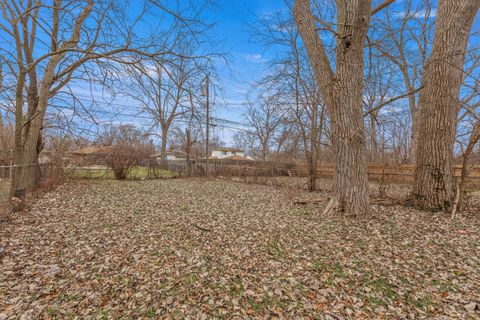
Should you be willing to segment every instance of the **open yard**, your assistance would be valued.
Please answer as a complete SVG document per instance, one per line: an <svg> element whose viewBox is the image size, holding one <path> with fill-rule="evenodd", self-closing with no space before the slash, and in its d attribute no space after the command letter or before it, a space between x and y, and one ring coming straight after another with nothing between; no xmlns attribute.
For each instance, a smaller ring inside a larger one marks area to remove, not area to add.
<svg viewBox="0 0 480 320"><path fill-rule="evenodd" d="M94 167L86 167L68 168L65 170L68 176L75 179L116 179L113 171L106 167L96 166ZM142 167L138 166L133 168L128 172L127 177L129 179L145 179L150 178L150 176L157 178L170 178L176 175L170 171L157 168L154 168L150 170L146 167Z"/></svg>
<svg viewBox="0 0 480 320"><path fill-rule="evenodd" d="M399 206L373 206L371 217L361 220L339 215L322 216L324 204L294 205L295 200L321 199L325 194L309 194L304 191L221 180L169 180L125 181L101 180L72 182L44 195L28 212L18 214L10 224L0 225L0 246L5 247L6 255L0 265L0 319L74 318L105 319L189 318L194 319L228 318L351 319L471 319L480 317L480 215L465 215L452 222L443 214L426 213Z"/></svg>

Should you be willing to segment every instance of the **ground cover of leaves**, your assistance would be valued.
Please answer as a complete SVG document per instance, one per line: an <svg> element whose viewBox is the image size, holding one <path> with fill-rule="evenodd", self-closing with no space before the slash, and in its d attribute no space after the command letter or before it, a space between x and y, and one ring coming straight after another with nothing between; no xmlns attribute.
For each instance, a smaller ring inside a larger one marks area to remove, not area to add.
<svg viewBox="0 0 480 320"><path fill-rule="evenodd" d="M6 255L0 263L0 319L155 319L268 318L309 319L472 319L480 317L480 219L478 215L463 215L452 223L444 214L422 212L400 206L373 206L371 217L360 220L338 214L322 216L323 204L294 205L295 200L314 200L327 196L321 192L308 195L306 191L221 180L172 179L152 181L97 181L68 183L44 195L28 212L20 213L8 224L0 225L0 246L5 248Z"/></svg>

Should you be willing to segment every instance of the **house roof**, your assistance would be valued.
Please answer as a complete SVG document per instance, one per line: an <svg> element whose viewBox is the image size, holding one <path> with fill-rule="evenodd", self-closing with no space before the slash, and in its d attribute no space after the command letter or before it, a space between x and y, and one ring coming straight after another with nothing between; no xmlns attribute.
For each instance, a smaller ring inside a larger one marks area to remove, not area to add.
<svg viewBox="0 0 480 320"><path fill-rule="evenodd" d="M218 147L220 148L216 148L212 151L217 151L234 152L243 152L243 150L236 148L222 147Z"/></svg>
<svg viewBox="0 0 480 320"><path fill-rule="evenodd" d="M173 152L168 152L167 155L171 156L175 156L177 158L186 158L186 153L181 151L171 151Z"/></svg>
<svg viewBox="0 0 480 320"><path fill-rule="evenodd" d="M175 156L177 158L186 158L186 153L181 151L171 151L166 153L167 156ZM157 152L159 153L152 154L151 157L158 158L159 158L163 155L162 154L161 152Z"/></svg>
<svg viewBox="0 0 480 320"><path fill-rule="evenodd" d="M89 147L83 148L75 151L71 151L70 154L75 155L79 155L83 156L90 155L105 155L109 153L113 147L109 146L91 146Z"/></svg>
<svg viewBox="0 0 480 320"><path fill-rule="evenodd" d="M249 158L237 155L234 155L230 156L222 158L222 160L227 160L244 161L254 161L254 160Z"/></svg>

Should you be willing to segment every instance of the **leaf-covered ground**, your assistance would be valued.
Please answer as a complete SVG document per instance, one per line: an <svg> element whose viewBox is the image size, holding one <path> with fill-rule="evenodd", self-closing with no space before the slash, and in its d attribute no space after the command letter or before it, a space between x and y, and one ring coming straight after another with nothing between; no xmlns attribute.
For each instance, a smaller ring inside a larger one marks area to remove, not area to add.
<svg viewBox="0 0 480 320"><path fill-rule="evenodd" d="M480 317L480 215L465 215L452 222L443 214L426 213L399 206L373 206L371 217L361 220L338 215L322 216L323 204L294 205L294 201L319 199L327 195L321 193L309 194L303 191L219 180L104 181L68 183L42 197L28 212L19 214L8 224L0 224L0 244L7 252L0 265L0 319L74 318L93 319L138 319L159 318L184 319L238 318L339 319L472 319Z"/></svg>

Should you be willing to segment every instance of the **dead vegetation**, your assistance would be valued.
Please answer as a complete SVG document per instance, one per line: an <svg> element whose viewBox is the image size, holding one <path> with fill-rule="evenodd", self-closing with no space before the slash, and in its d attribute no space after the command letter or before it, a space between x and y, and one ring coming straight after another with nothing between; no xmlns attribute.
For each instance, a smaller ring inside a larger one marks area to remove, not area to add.
<svg viewBox="0 0 480 320"><path fill-rule="evenodd" d="M0 267L0 319L71 318L77 317L115 319L122 318L229 318L386 319L474 318L479 316L480 219L478 215L460 215L454 222L448 222L446 215L423 212L400 206L372 205L371 216L357 221L341 215L322 215L325 203L314 203L327 195L322 192L313 193L291 188L280 188L222 180L180 180L154 181L97 181L68 184L46 194L27 212L16 215L8 228L0 228L0 246L5 249ZM392 195L398 193L401 187L391 186ZM478 203L478 194L473 194L472 201ZM294 201L305 201L303 205L295 205Z"/></svg>

